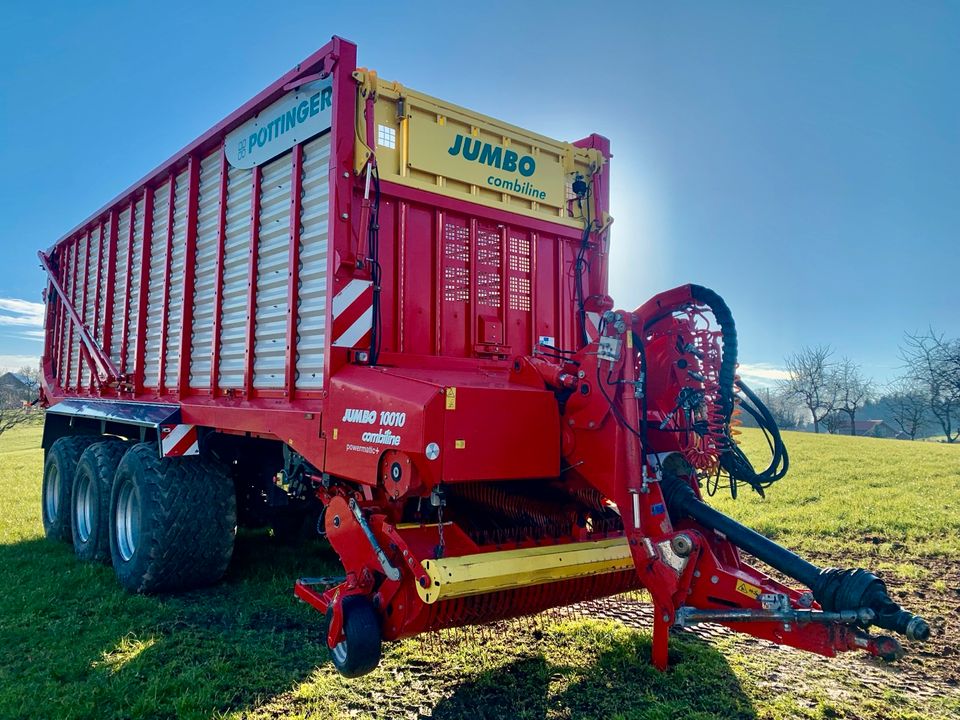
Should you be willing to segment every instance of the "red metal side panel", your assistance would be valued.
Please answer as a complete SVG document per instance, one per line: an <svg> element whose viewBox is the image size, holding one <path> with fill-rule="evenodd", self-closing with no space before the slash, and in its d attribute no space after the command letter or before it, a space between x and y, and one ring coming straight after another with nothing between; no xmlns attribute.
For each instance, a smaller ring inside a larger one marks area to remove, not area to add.
<svg viewBox="0 0 960 720"><path fill-rule="evenodd" d="M574 348L574 266L581 235L573 228L453 200L383 182L380 216L380 256L383 273L382 313L384 318L384 351L415 355L427 355L468 358L502 358L531 353L541 336L552 338L557 347Z"/></svg>

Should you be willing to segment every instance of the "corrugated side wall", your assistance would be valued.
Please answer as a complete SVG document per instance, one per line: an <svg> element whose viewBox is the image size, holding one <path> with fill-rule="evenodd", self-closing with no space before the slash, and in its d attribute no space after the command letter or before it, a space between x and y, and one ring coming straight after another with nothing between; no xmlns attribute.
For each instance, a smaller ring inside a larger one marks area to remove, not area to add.
<svg viewBox="0 0 960 720"><path fill-rule="evenodd" d="M294 388L308 391L322 388L326 340L327 268L330 132L303 143L300 163L301 211L299 217L299 278L294 309L289 307L291 214L295 150L287 151L257 169L236 169L225 162L220 149L196 160L195 188L189 166L181 169L93 227L58 245L58 272L68 296L93 338L130 383L147 394L168 395L180 389L181 352L189 352L187 387L192 391L221 393L248 390L262 394L281 394L286 388L288 346L293 343ZM61 312L54 338L54 372L62 388L81 393L95 388L95 381L81 350L80 335ZM184 302L190 313L189 338L183 338ZM295 338L288 338L289 312L296 312ZM255 174L259 174L259 192L254 196ZM113 304L106 308L110 284Z"/></svg>

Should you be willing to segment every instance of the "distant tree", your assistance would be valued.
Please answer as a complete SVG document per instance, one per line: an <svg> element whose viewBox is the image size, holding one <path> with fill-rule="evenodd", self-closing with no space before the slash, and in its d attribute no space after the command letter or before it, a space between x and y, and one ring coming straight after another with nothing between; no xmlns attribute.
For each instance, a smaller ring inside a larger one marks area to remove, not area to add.
<svg viewBox="0 0 960 720"><path fill-rule="evenodd" d="M24 365L16 372L20 376L34 387L38 387L40 383L40 371L38 366L34 366Z"/></svg>
<svg viewBox="0 0 960 720"><path fill-rule="evenodd" d="M906 334L900 353L903 360L906 377L922 390L930 413L938 422L947 442L954 443L960 436L960 340L950 340L930 329L926 334Z"/></svg>
<svg viewBox="0 0 960 720"><path fill-rule="evenodd" d="M820 422L820 426L829 434L838 434L841 430L845 423L845 418L839 411L835 410L823 416Z"/></svg>
<svg viewBox="0 0 960 720"><path fill-rule="evenodd" d="M781 382L780 389L785 396L797 402L810 413L815 432L819 433L820 424L836 409L838 393L834 369L835 365L830 359L833 353L832 349L827 345L819 345L815 347L804 347L798 352L786 358L787 379Z"/></svg>
<svg viewBox="0 0 960 720"><path fill-rule="evenodd" d="M845 356L837 365L833 371L833 380L837 393L836 409L838 413L844 413L849 420L849 435L856 435L855 422L857 411L863 407L865 403L869 401L874 391L873 382L863 376L859 366Z"/></svg>
<svg viewBox="0 0 960 720"><path fill-rule="evenodd" d="M882 399L894 422L909 439L914 441L926 422L928 411L928 400L921 389L908 379L902 379L892 385L887 395Z"/></svg>
<svg viewBox="0 0 960 720"><path fill-rule="evenodd" d="M26 422L31 418L30 412L26 408L22 407L0 407L0 436L8 430Z"/></svg>
<svg viewBox="0 0 960 720"><path fill-rule="evenodd" d="M794 401L784 396L783 392L767 387L756 388L755 393L767 408L779 428L784 429L795 429L801 424L801 410ZM756 422L745 412L741 417L744 425L749 427L756 426Z"/></svg>

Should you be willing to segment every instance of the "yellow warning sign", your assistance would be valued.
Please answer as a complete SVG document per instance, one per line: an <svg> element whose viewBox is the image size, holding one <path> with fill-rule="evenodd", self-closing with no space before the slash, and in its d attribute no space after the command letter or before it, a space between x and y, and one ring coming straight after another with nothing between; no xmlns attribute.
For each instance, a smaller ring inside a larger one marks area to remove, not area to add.
<svg viewBox="0 0 960 720"><path fill-rule="evenodd" d="M456 387L448 387L445 392L446 410L456 410Z"/></svg>
<svg viewBox="0 0 960 720"><path fill-rule="evenodd" d="M760 587L754 585L741 580L736 583L736 590L740 593L750 597L754 599L758 598L762 591Z"/></svg>

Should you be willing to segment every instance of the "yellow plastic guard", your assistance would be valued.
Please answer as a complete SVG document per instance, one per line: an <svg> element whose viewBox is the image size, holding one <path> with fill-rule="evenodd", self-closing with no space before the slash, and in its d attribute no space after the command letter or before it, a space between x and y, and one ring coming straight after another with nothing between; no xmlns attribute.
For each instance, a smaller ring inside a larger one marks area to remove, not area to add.
<svg viewBox="0 0 960 720"><path fill-rule="evenodd" d="M446 599L481 594L580 577L603 574L631 569L633 562L626 538L501 551L422 561L422 565L431 581L430 587L416 587L423 602L430 604Z"/></svg>

